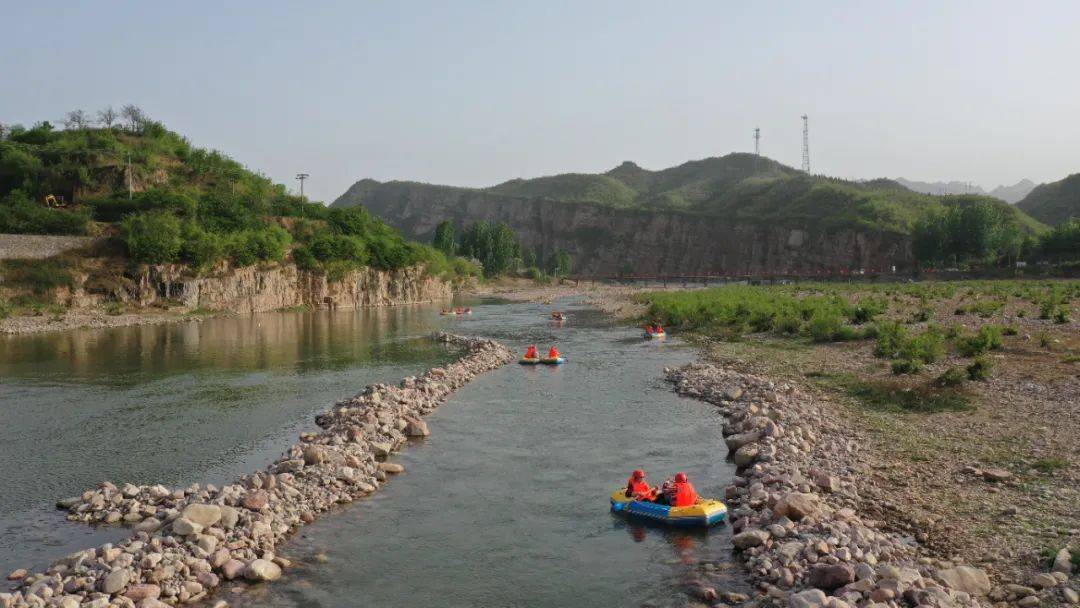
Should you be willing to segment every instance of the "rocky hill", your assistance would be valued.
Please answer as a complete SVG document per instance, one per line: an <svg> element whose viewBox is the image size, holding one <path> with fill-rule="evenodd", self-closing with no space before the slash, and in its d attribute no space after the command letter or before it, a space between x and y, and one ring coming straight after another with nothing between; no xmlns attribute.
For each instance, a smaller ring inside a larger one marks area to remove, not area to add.
<svg viewBox="0 0 1080 608"><path fill-rule="evenodd" d="M1036 187L1035 183L1028 179L1023 179L1012 185L1000 185L988 191L977 185L966 182L955 181L943 182L926 182L897 178L896 181L905 187L913 191L927 194L940 195L974 194L985 195L1000 199L1009 203L1015 203L1021 200Z"/></svg>
<svg viewBox="0 0 1080 608"><path fill-rule="evenodd" d="M570 252L577 274L793 273L808 274L864 270L871 272L907 269L911 264L910 232L919 216L948 205L985 201L1001 206L1021 223L1032 227L1038 223L998 200L978 196L937 197L914 193L894 181L884 179L861 183L808 175L774 161L748 154L731 154L723 157L704 159L653 172L628 161L603 174L568 174L510 181L488 188L465 188L408 182L379 182L368 179L359 181L331 205L335 208L361 205L413 239L428 240L443 219L463 226L478 220L505 222L519 235L523 246L546 256L559 249Z"/></svg>
<svg viewBox="0 0 1080 608"><path fill-rule="evenodd" d="M1080 218L1080 173L1076 173L1058 181L1040 185L1016 205L1033 217L1046 224L1055 225L1063 224L1071 218Z"/></svg>

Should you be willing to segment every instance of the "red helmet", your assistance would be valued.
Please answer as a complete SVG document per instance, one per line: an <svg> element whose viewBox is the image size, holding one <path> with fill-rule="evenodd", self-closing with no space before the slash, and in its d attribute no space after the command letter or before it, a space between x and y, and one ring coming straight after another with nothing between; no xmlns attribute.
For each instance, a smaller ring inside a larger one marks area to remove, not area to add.
<svg viewBox="0 0 1080 608"><path fill-rule="evenodd" d="M674 481L678 483L685 483L689 480L688 479L685 473L681 472L680 472L675 475Z"/></svg>
<svg viewBox="0 0 1080 608"><path fill-rule="evenodd" d="M638 469L633 471L632 476L635 479L644 479L645 477L645 473L642 469Z"/></svg>

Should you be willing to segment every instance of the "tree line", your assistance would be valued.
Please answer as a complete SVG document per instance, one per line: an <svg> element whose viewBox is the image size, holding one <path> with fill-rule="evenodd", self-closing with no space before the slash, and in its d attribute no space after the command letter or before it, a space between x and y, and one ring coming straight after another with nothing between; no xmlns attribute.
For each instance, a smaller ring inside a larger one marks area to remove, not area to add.
<svg viewBox="0 0 1080 608"><path fill-rule="evenodd" d="M493 223L481 220L469 225L458 238L454 225L449 221L442 221L436 228L432 245L446 256L460 256L476 260L482 267L483 274L489 278L509 274L524 274L536 279L567 277L573 267L571 257L565 251L556 250L545 261L537 250L522 248L517 234L504 222Z"/></svg>

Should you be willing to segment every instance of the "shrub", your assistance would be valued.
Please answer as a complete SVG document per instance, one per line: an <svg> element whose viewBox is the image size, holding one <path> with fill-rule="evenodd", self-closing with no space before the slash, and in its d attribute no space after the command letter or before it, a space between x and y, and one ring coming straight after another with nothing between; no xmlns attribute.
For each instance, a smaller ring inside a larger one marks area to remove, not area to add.
<svg viewBox="0 0 1080 608"><path fill-rule="evenodd" d="M1004 336L1013 336L1018 335L1018 330L1014 325L1010 325L1004 327L1002 331Z"/></svg>
<svg viewBox="0 0 1080 608"><path fill-rule="evenodd" d="M877 324L877 340L874 351L874 355L879 358L891 358L899 356L904 344L909 340L908 335L908 330L898 323L891 321Z"/></svg>
<svg viewBox="0 0 1080 608"><path fill-rule="evenodd" d="M0 320L5 319L11 315L12 311L12 307L8 301L0 299Z"/></svg>
<svg viewBox="0 0 1080 608"><path fill-rule="evenodd" d="M38 296L46 294L59 287L72 287L75 281L68 263L61 258L48 258L43 260L19 259L7 260L0 262L4 285L28 291Z"/></svg>
<svg viewBox="0 0 1080 608"><path fill-rule="evenodd" d="M307 246L301 246L294 249L292 252L293 261L299 269L303 270L314 271L320 269L319 261Z"/></svg>
<svg viewBox="0 0 1080 608"><path fill-rule="evenodd" d="M173 215L162 212L150 212L130 215L122 221L122 235L130 257L136 262L152 264L166 263L176 261L179 257L182 245L181 226L180 221Z"/></svg>
<svg viewBox="0 0 1080 608"><path fill-rule="evenodd" d="M120 315L124 313L124 306L119 302L115 301L111 301L105 304L104 309L107 315L116 316Z"/></svg>
<svg viewBox="0 0 1080 608"><path fill-rule="evenodd" d="M85 234L90 216L89 210L84 208L64 209L51 208L35 201L21 191L16 190L0 200L0 233L28 234L80 235Z"/></svg>
<svg viewBox="0 0 1080 608"><path fill-rule="evenodd" d="M229 234L225 249L233 263L240 267L253 265L261 261L282 261L291 238L287 232L278 226L272 226L257 230L248 230Z"/></svg>
<svg viewBox="0 0 1080 608"><path fill-rule="evenodd" d="M973 362L966 367L968 378L974 381L981 381L989 378L993 367L993 363L984 357L977 357Z"/></svg>
<svg viewBox="0 0 1080 608"><path fill-rule="evenodd" d="M842 318L837 312L831 311L820 310L815 312L811 318L808 326L808 330L813 341L818 342L828 342L836 340L841 333L841 328L844 328Z"/></svg>
<svg viewBox="0 0 1080 608"><path fill-rule="evenodd" d="M968 377L966 370L954 366L948 369L937 379L937 383L941 386L946 387L953 387L961 385Z"/></svg>
<svg viewBox="0 0 1080 608"><path fill-rule="evenodd" d="M849 318L853 324L863 324L871 321L877 316L884 313L887 309L888 305L885 300L872 298L866 298L853 307L850 312Z"/></svg>
<svg viewBox="0 0 1080 608"><path fill-rule="evenodd" d="M892 373L897 375L904 374L915 374L922 370L922 363L914 359L900 359L892 362L891 367Z"/></svg>
<svg viewBox="0 0 1080 608"><path fill-rule="evenodd" d="M992 350L996 350L1002 348L1003 344L1002 333L1002 327L993 325L987 325L980 328L976 334L970 334L958 337L956 344L957 351L961 356L968 357L972 357L980 355Z"/></svg>
<svg viewBox="0 0 1080 608"><path fill-rule="evenodd" d="M900 352L903 357L925 363L933 363L945 355L944 342L944 334L936 327L928 327L924 332L914 337L903 345Z"/></svg>
<svg viewBox="0 0 1080 608"><path fill-rule="evenodd" d="M1053 319L1056 324L1065 324L1069 323L1070 319L1067 311L1064 307L1060 307L1054 312Z"/></svg>
<svg viewBox="0 0 1080 608"><path fill-rule="evenodd" d="M180 253L181 258L196 268L201 269L211 266L225 257L225 242L220 236L214 233L207 232L193 222L186 222L181 230L182 242Z"/></svg>

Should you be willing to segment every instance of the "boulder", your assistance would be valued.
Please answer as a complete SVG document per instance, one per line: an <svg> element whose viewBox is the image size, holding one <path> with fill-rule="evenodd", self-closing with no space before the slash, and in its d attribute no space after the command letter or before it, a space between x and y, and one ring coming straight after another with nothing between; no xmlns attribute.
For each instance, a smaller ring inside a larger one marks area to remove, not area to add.
<svg viewBox="0 0 1080 608"><path fill-rule="evenodd" d="M1012 473L1004 469L998 468L987 468L982 471L982 476L984 480L991 482L1000 482L1008 480L1013 476Z"/></svg>
<svg viewBox="0 0 1080 608"><path fill-rule="evenodd" d="M430 433L425 421L411 418L406 420L405 434L409 437L426 437L430 435Z"/></svg>
<svg viewBox="0 0 1080 608"><path fill-rule="evenodd" d="M13 571L7 576L7 580L14 581L25 579L28 574L28 570L20 568Z"/></svg>
<svg viewBox="0 0 1080 608"><path fill-rule="evenodd" d="M221 566L221 570L222 574L226 580L232 580L237 578L245 571L246 565L241 561L234 559L230 559Z"/></svg>
<svg viewBox="0 0 1080 608"><path fill-rule="evenodd" d="M303 461L306 466L310 466L319 464L325 461L325 452L322 447L314 445L309 445L304 448L303 453Z"/></svg>
<svg viewBox="0 0 1080 608"><path fill-rule="evenodd" d="M392 448L391 444L384 442L372 442L371 446L374 453L377 458L384 458L388 456L391 452Z"/></svg>
<svg viewBox="0 0 1080 608"><path fill-rule="evenodd" d="M965 592L975 596L985 596L991 591L991 585L988 575L984 570L968 566L958 566L951 568L937 570L937 578L955 590Z"/></svg>
<svg viewBox="0 0 1080 608"><path fill-rule="evenodd" d="M1059 572L1067 574L1070 574L1073 566L1070 553L1067 548L1062 548L1056 555L1051 568L1052 572Z"/></svg>
<svg viewBox="0 0 1080 608"><path fill-rule="evenodd" d="M834 564L832 565L817 565L809 572L808 583L811 586L830 591L851 583L855 581L855 575L853 569L846 564Z"/></svg>
<svg viewBox="0 0 1080 608"><path fill-rule="evenodd" d="M788 597L788 604L789 608L821 608L827 603L827 597L825 593L819 589L809 589L799 593L793 594Z"/></svg>
<svg viewBox="0 0 1080 608"><path fill-rule="evenodd" d="M276 580L281 577L282 572L280 567L272 561L261 559L256 559L251 562L244 571L245 579L256 581L271 581Z"/></svg>
<svg viewBox="0 0 1080 608"><path fill-rule="evenodd" d="M258 511L263 509L268 505L269 499L269 493L265 490L260 489L246 494L242 502L243 506L249 510Z"/></svg>
<svg viewBox="0 0 1080 608"><path fill-rule="evenodd" d="M1058 583L1057 579L1052 575L1044 573L1040 573L1035 575L1030 579L1029 584L1036 589L1043 589L1055 587Z"/></svg>
<svg viewBox="0 0 1080 608"><path fill-rule="evenodd" d="M761 433L757 430L748 432L731 435L725 438L725 442L730 452L731 451L736 451L743 446L758 442L761 438Z"/></svg>
<svg viewBox="0 0 1080 608"><path fill-rule="evenodd" d="M237 524L239 517L239 512L236 508L229 506L224 506L220 508L222 509L220 524L223 529L230 530Z"/></svg>
<svg viewBox="0 0 1080 608"><path fill-rule="evenodd" d="M181 513L181 517L204 528L209 528L218 522L221 518L221 508L217 505L194 503L186 506Z"/></svg>
<svg viewBox="0 0 1080 608"><path fill-rule="evenodd" d="M152 584L137 584L131 586L124 592L124 596L136 602L148 598L152 598L157 599L161 593L161 589L158 585Z"/></svg>
<svg viewBox="0 0 1080 608"><path fill-rule="evenodd" d="M406 470L403 465L397 463L383 462L379 462L378 465L378 470L388 473L394 474L398 474L402 473Z"/></svg>
<svg viewBox="0 0 1080 608"><path fill-rule="evenodd" d="M819 509L818 501L816 495L798 492L790 492L779 499L773 509L774 513L778 516L785 516L794 521L798 521L806 517L816 515Z"/></svg>
<svg viewBox="0 0 1080 608"><path fill-rule="evenodd" d="M182 536L201 533L203 529L203 526L191 521L184 517L178 517L172 524L173 533Z"/></svg>
<svg viewBox="0 0 1080 608"><path fill-rule="evenodd" d="M733 536L732 541L733 546L737 549L746 549L762 545L769 537L768 532L758 529L750 529Z"/></svg>
<svg viewBox="0 0 1080 608"><path fill-rule="evenodd" d="M100 586L100 592L111 595L119 593L127 586L130 579L130 572L126 569L122 568L111 572L102 579Z"/></svg>
<svg viewBox="0 0 1080 608"><path fill-rule="evenodd" d="M737 467L744 467L753 463L757 458L759 454L759 451L755 444L746 444L734 452L733 460Z"/></svg>

